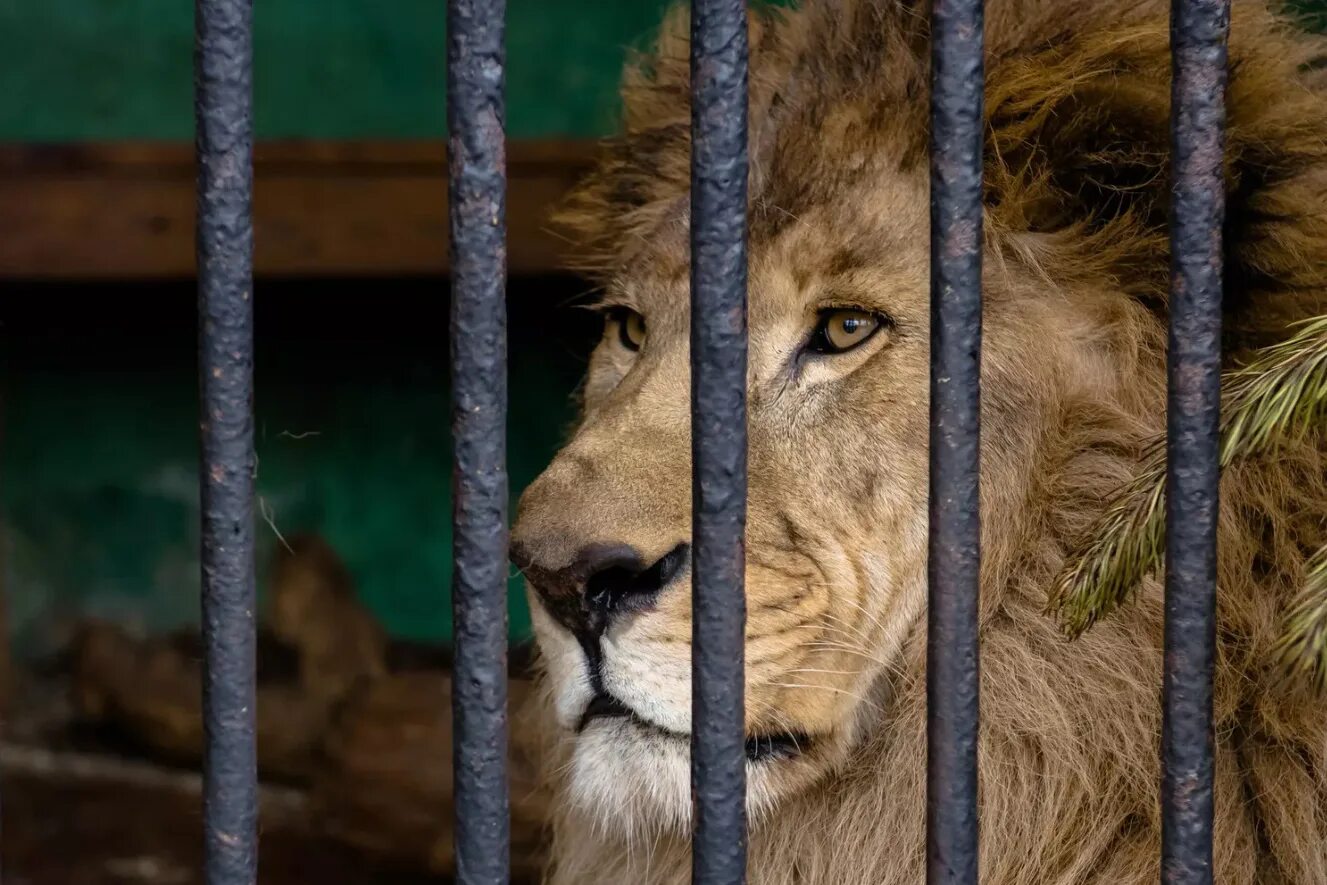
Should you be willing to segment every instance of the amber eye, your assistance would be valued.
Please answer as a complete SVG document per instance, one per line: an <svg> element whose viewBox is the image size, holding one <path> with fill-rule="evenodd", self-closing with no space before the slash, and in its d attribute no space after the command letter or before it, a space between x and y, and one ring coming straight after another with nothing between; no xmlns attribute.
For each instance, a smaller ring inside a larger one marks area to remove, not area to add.
<svg viewBox="0 0 1327 885"><path fill-rule="evenodd" d="M615 307L608 312L607 316L609 331L615 331L621 345L631 351L639 351L645 340L646 330L645 319L641 314L628 308L620 307Z"/></svg>
<svg viewBox="0 0 1327 885"><path fill-rule="evenodd" d="M833 354L846 352L866 342L882 327L883 321L879 315L857 309L831 309L821 312L817 326L809 344L809 349L816 353Z"/></svg>

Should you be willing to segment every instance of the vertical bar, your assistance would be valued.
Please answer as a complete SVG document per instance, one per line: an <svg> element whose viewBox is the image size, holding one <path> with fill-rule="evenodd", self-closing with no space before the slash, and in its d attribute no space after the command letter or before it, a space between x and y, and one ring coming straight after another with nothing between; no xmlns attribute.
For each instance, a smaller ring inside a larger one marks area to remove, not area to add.
<svg viewBox="0 0 1327 885"><path fill-rule="evenodd" d="M1222 229L1224 218L1223 156L1229 0L1173 0L1171 30L1173 61L1172 108L1171 282L1169 348L1165 666L1163 686L1162 880L1170 885L1212 883L1213 755L1212 684L1215 643L1216 552L1222 300L1223 290Z"/></svg>
<svg viewBox="0 0 1327 885"><path fill-rule="evenodd" d="M691 25L692 133L691 212L691 348L693 495L693 577L692 786L695 808L693 840L693 882L703 885L744 883L746 862L744 668L745 591L744 578L747 475L747 205L748 38L745 0L693 0Z"/></svg>
<svg viewBox="0 0 1327 885"><path fill-rule="evenodd" d="M254 512L252 225L252 0L196 0L196 144L198 169L197 258L200 327L202 632L205 645L203 699L206 744L204 756L204 868L207 885L243 885L256 881L257 851L256 680Z"/></svg>
<svg viewBox="0 0 1327 885"><path fill-rule="evenodd" d="M455 653L453 676L455 837L458 884L493 885L509 882L509 806L507 772L507 630L508 482L506 462L507 358L506 287L504 50L505 0L449 0L447 65L452 291L451 313L454 530L453 608Z"/></svg>
<svg viewBox="0 0 1327 885"><path fill-rule="evenodd" d="M979 714L978 606L980 557L979 506L981 313L982 309L983 3L979 0L933 0L932 13L930 499L929 512L927 881L932 885L976 885L978 872L977 749Z"/></svg>
<svg viewBox="0 0 1327 885"><path fill-rule="evenodd" d="M0 355L0 738L7 738L13 687L13 663L9 616L10 600L8 577L8 567L9 521L5 506L4 469L5 434L8 399L7 383L8 371L7 359ZM4 841L4 808L3 791L0 791L0 846ZM0 852L0 884L5 880L4 852ZM0 766L0 781L4 776L4 771Z"/></svg>

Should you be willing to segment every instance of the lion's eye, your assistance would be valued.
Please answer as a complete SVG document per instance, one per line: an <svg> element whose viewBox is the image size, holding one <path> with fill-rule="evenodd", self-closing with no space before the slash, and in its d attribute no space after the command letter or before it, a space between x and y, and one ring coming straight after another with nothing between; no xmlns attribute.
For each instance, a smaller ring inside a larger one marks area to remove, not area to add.
<svg viewBox="0 0 1327 885"><path fill-rule="evenodd" d="M882 318L875 314L857 309L832 309L821 312L818 323L809 344L809 349L816 353L833 354L846 352L868 341L883 325Z"/></svg>
<svg viewBox="0 0 1327 885"><path fill-rule="evenodd" d="M614 307L607 312L608 331L610 334L615 332L619 342L623 347L633 352L639 351L645 340L646 331L645 318L639 313L626 307Z"/></svg>

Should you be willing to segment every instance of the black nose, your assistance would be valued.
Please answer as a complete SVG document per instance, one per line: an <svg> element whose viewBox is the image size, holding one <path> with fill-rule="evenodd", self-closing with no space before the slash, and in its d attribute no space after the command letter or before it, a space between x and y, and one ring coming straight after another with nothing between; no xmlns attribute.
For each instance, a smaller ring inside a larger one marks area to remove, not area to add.
<svg viewBox="0 0 1327 885"><path fill-rule="evenodd" d="M582 548L570 564L560 568L547 568L524 546L516 544L511 549L511 559L529 580L545 607L556 620L580 638L596 637L603 633L614 616L646 608L653 604L659 593L684 567L689 559L689 545L681 544L653 563L646 563L640 553L632 546L595 544Z"/></svg>

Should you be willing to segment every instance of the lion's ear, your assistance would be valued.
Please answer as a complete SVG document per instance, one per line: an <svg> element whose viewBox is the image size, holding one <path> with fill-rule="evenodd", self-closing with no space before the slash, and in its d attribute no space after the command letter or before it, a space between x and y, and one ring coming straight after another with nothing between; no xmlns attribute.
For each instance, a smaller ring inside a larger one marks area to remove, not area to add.
<svg viewBox="0 0 1327 885"><path fill-rule="evenodd" d="M994 243L1042 264L1055 263L1051 275L1063 280L1102 273L1163 311L1167 286L1171 71L1169 35L1163 21L1113 32L1088 33L993 63L986 93L990 146L986 173L988 210ZM1327 44L1247 4L1238 8L1232 25L1227 113L1227 303L1235 325L1276 327L1323 306L1327 267L1319 260L1327 251L1327 98L1315 73Z"/></svg>

